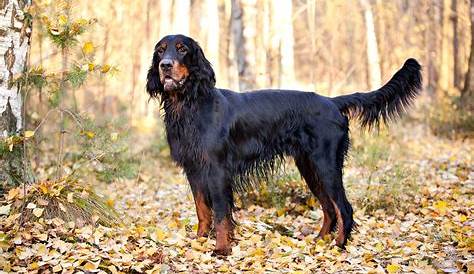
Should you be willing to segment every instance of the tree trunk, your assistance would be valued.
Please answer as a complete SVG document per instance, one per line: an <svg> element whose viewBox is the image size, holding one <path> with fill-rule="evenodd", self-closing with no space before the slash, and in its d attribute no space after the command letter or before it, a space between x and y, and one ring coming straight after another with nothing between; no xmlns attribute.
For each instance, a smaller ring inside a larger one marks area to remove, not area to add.
<svg viewBox="0 0 474 274"><path fill-rule="evenodd" d="M159 26L160 39L166 35L173 34L171 33L172 27L172 23L170 19L170 15L172 14L172 1L168 0L160 0L160 4L159 9L160 9Z"/></svg>
<svg viewBox="0 0 474 274"><path fill-rule="evenodd" d="M23 129L21 87L12 83L14 77L24 72L26 65L30 43L31 27L31 21L27 20L23 11L26 5L30 5L30 1L20 0L4 0L0 2L0 51L3 56L0 60L0 150L0 190L0 194L3 193L4 186L9 187L18 185L23 182L31 182L26 168L26 164L23 160L24 151L21 145L14 146L12 150L6 145L5 139L21 133Z"/></svg>
<svg viewBox="0 0 474 274"><path fill-rule="evenodd" d="M379 57L378 51L378 47L376 35L372 10L370 4L368 0L360 0L361 5L364 10L364 15L366 31L367 55L368 74L368 78L369 88L372 90L380 87L381 83L381 75Z"/></svg>
<svg viewBox="0 0 474 274"><path fill-rule="evenodd" d="M447 92L452 86L452 72L451 74L452 66L452 56L450 52L451 43L450 38L450 27L449 18L451 13L449 0L442 0L441 3L442 10L441 15L441 50L440 57L441 55L441 60L439 64L440 68L439 79L439 87L443 92ZM437 95L442 95L441 93Z"/></svg>
<svg viewBox="0 0 474 274"><path fill-rule="evenodd" d="M176 33L179 34L189 35L190 21L189 23L190 11L191 5L190 0L180 0L178 1L174 1L174 8L173 15L174 13L173 27Z"/></svg>
<svg viewBox="0 0 474 274"><path fill-rule="evenodd" d="M439 31L442 20L441 6L437 5L428 5L428 9L427 11L429 19L429 23L426 30L427 52L428 50L427 59L427 72L428 76L427 78L428 82L427 86L427 90L430 96L435 96L438 89L439 77L439 68L438 64L440 59L439 55L440 41Z"/></svg>
<svg viewBox="0 0 474 274"><path fill-rule="evenodd" d="M229 59L230 39L230 13L228 8L229 6L226 0L219 0L218 8L219 32L219 59L220 77L223 81L220 82L220 85L230 87L231 83L231 78L229 72L229 67L232 65Z"/></svg>
<svg viewBox="0 0 474 274"><path fill-rule="evenodd" d="M251 67L249 65L245 47L246 43L244 33L244 25L243 12L240 0L232 0L231 5L231 27L234 45L235 53L235 57L237 61L237 66L239 82L239 88L241 91L250 89L255 86L255 81L254 74Z"/></svg>
<svg viewBox="0 0 474 274"><path fill-rule="evenodd" d="M292 0L285 0L283 1L279 1L280 22L281 26L280 33L281 57L280 63L281 69L281 76L280 76L282 85L287 86L293 86L295 79L294 54L294 42L293 25L292 14L293 16L292 7Z"/></svg>
<svg viewBox="0 0 474 274"><path fill-rule="evenodd" d="M461 94L461 105L462 109L466 111L473 112L474 110L474 0L471 0L470 5L470 10L471 32L471 41L470 54L467 74L466 75L464 88Z"/></svg>
<svg viewBox="0 0 474 274"><path fill-rule="evenodd" d="M458 23L458 19L457 0L452 0L451 7L451 12L452 12L451 16L453 31L453 60L454 64L453 68L454 86L459 89L461 89L460 67L459 52L459 42Z"/></svg>
<svg viewBox="0 0 474 274"><path fill-rule="evenodd" d="M219 72L217 76L218 82L225 75L220 75L219 50L220 45L219 44L219 17L218 19L219 12L217 0L206 0L206 5L207 21L208 25L207 28L206 51L206 55L211 63L215 71Z"/></svg>

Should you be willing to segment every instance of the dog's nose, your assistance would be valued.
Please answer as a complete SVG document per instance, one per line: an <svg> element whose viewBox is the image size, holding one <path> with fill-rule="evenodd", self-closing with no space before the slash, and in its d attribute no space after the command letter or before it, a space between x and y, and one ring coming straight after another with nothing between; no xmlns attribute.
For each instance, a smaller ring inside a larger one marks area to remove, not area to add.
<svg viewBox="0 0 474 274"><path fill-rule="evenodd" d="M165 59L161 60L160 64L160 68L164 70L168 70L171 69L173 62L172 60L168 59Z"/></svg>

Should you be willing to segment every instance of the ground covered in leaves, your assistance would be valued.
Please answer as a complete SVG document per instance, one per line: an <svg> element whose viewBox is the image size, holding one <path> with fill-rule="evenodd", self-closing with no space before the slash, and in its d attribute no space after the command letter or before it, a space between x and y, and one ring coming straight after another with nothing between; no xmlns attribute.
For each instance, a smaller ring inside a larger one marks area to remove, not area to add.
<svg viewBox="0 0 474 274"><path fill-rule="evenodd" d="M111 223L92 217L98 224L79 223L59 218L47 218L41 204L27 203L22 209L38 217L38 221L18 225L20 217L12 208L22 199L22 192L15 190L7 195L1 208L0 264L4 272L57 272L72 273L76 271L111 273L213 273L220 272L241 273L401 273L474 272L474 175L473 158L474 144L471 139L453 140L433 136L422 126L414 126L409 134L397 127L379 135L355 135L353 147L345 173L345 182L349 198L355 209L355 218L358 225L345 251L336 248L330 237L323 240L316 239L322 220L322 214L316 201L308 195L306 186L290 167L283 186L300 189L278 203L274 203L273 191L263 190L271 202L246 197L245 207L235 212L235 218L239 223L231 256L224 258L210 256L216 240L196 237L197 222L191 193L184 176L172 164L156 159L142 160L139 176L134 180L123 180L95 185L95 191L103 195L106 204L115 208L119 215L117 223L107 227ZM74 201L76 194L64 196L64 204Z"/></svg>

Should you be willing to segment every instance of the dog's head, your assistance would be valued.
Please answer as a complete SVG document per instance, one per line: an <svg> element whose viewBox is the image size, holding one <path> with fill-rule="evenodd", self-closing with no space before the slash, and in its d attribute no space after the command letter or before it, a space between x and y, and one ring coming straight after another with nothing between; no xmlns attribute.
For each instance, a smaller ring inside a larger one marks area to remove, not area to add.
<svg viewBox="0 0 474 274"><path fill-rule="evenodd" d="M146 89L151 97L156 97L164 94L179 93L186 95L197 96L200 90L206 91L214 87L215 83L215 75L210 63L205 57L201 47L193 39L183 35L168 35L161 39L155 46L152 63L148 72Z"/></svg>

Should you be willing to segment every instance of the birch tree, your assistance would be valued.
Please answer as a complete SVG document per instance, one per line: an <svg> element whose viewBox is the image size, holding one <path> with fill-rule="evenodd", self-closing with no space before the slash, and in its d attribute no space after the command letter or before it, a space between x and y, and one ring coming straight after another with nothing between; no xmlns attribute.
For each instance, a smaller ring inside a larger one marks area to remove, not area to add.
<svg viewBox="0 0 474 274"><path fill-rule="evenodd" d="M2 54L0 61L0 130L1 137L0 140L5 144L7 139L22 132L23 128L21 87L13 82L14 77L22 73L25 69L30 44L31 26L31 22L30 17L23 11L30 6L31 2L26 0L4 0L0 2L0 50ZM0 148L0 182L6 182L10 185L17 185L22 182L26 181L26 170L22 160L24 152L21 145L17 145L12 148L11 145L6 150Z"/></svg>
<svg viewBox="0 0 474 274"><path fill-rule="evenodd" d="M173 12L174 16L174 20L173 24L175 32L180 34L189 35L189 28L190 26L189 17L191 5L190 0L180 0L178 1L174 1L174 10ZM167 16L162 16L165 17Z"/></svg>
<svg viewBox="0 0 474 274"><path fill-rule="evenodd" d="M381 78L380 63L379 59L377 39L375 30L374 23L373 15L371 6L368 0L360 0L362 8L363 6L366 31L367 49L367 57L369 88L372 89L378 88L381 84Z"/></svg>
<svg viewBox="0 0 474 274"><path fill-rule="evenodd" d="M471 32L471 38L470 55L469 60L468 69L465 80L464 88L461 94L461 105L465 111L470 111L470 112L474 111L474 0L470 0L470 10Z"/></svg>
<svg viewBox="0 0 474 274"><path fill-rule="evenodd" d="M255 78L253 73L252 68L249 64L249 60L247 56L246 47L245 48L246 43L244 33L244 22L242 5L240 0L232 0L231 5L231 29L235 52L235 57L237 61L237 66L239 82L239 89L242 91L247 90L255 86Z"/></svg>

